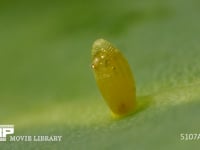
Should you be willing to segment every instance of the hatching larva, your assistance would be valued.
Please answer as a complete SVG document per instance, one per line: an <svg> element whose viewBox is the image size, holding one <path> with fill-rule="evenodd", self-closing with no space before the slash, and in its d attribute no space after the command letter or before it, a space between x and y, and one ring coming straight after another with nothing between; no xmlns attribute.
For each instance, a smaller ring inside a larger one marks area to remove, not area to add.
<svg viewBox="0 0 200 150"><path fill-rule="evenodd" d="M110 43L107 41L103 39L99 39L94 42L94 43L92 47L92 67L95 77L98 86L106 102L115 116L123 116L129 114L135 110L136 106L136 93L135 82L132 75L131 70L127 61L123 56L121 52Z"/></svg>

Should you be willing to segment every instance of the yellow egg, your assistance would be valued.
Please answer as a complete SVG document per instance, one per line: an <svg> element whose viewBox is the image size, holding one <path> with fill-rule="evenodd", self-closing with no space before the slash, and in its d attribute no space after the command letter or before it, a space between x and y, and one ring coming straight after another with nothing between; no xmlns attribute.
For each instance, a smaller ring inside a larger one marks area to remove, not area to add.
<svg viewBox="0 0 200 150"><path fill-rule="evenodd" d="M94 42L94 43L92 47L92 67L95 77L98 86L101 92L101 93L112 112L115 116L123 116L131 113L135 110L136 106L136 92L135 83L131 70L127 61L120 51L107 41L103 39L99 39Z"/></svg>

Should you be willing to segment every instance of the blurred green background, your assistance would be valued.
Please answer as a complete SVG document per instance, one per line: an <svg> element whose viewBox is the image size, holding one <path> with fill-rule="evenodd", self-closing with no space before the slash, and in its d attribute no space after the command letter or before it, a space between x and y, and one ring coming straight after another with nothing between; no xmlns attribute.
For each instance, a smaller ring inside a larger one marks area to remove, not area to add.
<svg viewBox="0 0 200 150"><path fill-rule="evenodd" d="M181 149L196 148L200 147L200 141L180 141L180 133L200 133L200 120L198 115L200 111L200 36L200 2L196 0L171 0L167 1L161 0L115 0L107 1L103 0L67 1L28 1L21 0L17 1L0 1L0 120L0 124L15 124L15 135L63 135L63 142L0 142L0 149L96 149L116 149ZM105 38L121 50L128 60L134 74L137 85L137 99L141 106L136 114L119 120L113 120L98 90L90 67L91 59L91 44L98 38Z"/></svg>

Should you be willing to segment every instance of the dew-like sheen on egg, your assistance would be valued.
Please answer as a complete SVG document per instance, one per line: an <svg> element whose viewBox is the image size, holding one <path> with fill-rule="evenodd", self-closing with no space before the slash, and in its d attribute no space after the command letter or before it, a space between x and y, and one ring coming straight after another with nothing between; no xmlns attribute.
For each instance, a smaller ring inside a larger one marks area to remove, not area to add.
<svg viewBox="0 0 200 150"><path fill-rule="evenodd" d="M136 91L135 82L129 65L127 61L120 51L116 48L109 42L103 39L99 39L94 42L94 43L92 47L92 67L97 84L100 91L103 97L114 115L115 116L123 116L131 113L135 110L136 106Z"/></svg>

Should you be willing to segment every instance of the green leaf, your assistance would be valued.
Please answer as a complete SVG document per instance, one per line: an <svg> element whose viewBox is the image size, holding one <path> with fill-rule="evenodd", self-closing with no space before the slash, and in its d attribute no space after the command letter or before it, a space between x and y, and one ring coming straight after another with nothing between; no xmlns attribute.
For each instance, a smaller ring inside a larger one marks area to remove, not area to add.
<svg viewBox="0 0 200 150"><path fill-rule="evenodd" d="M63 1L51 2L32 1L0 2L0 66L1 70L0 77L0 124L15 124L15 136L26 135L62 135L62 142L0 142L0 149L82 149L101 149L113 149L117 150L126 149L195 149L199 148L199 140L181 140L181 135L194 134L200 134L200 122L198 114L200 113L200 46L199 41L200 37L199 2L195 0L187 1L172 0L168 1L149 0L101 1L93 1L88 0L68 2ZM113 119L105 103L98 90L90 67L92 42L98 38L105 38L117 46L127 58L132 69L136 82L138 107L136 113L120 119Z"/></svg>

